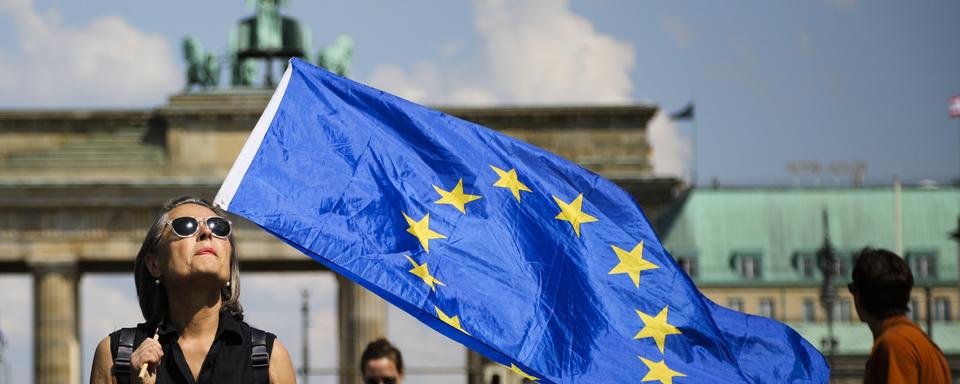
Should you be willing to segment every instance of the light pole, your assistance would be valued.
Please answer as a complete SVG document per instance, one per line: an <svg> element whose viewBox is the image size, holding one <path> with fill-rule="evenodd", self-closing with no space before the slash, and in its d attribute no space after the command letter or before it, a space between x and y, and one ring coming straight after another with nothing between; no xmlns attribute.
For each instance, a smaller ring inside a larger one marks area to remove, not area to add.
<svg viewBox="0 0 960 384"><path fill-rule="evenodd" d="M823 276L823 281L821 289L820 301L826 315L827 323L827 335L822 341L822 347L827 351L828 363L831 367L833 366L837 343L833 329L834 313L833 309L837 299L837 294L833 282L836 269L836 257L830 241L829 233L828 214L825 208L822 212L824 235L824 241L822 246L817 253L817 264L819 269Z"/></svg>
<svg viewBox="0 0 960 384"><path fill-rule="evenodd" d="M949 235L953 238L953 239L957 241L957 250L958 248L957 256L959 261L960 259L960 216L958 216L957 223L957 227L956 231Z"/></svg>
<svg viewBox="0 0 960 384"><path fill-rule="evenodd" d="M309 372L309 311L309 292L306 288L301 291L302 301L301 313L302 317L302 359L301 382L304 384L308 384Z"/></svg>
<svg viewBox="0 0 960 384"><path fill-rule="evenodd" d="M948 110L950 118L960 118L960 95L956 95L948 98ZM960 176L958 176L957 183L960 183ZM960 130L957 132L960 133ZM960 151L957 153L960 154ZM960 229L957 230L960 231Z"/></svg>

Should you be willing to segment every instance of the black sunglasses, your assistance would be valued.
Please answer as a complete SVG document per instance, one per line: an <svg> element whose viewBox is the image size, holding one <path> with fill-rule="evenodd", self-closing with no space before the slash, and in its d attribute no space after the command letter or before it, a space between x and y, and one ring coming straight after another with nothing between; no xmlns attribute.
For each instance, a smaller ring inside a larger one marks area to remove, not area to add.
<svg viewBox="0 0 960 384"><path fill-rule="evenodd" d="M396 384L397 380L396 377L372 377L365 380L365 384Z"/></svg>
<svg viewBox="0 0 960 384"><path fill-rule="evenodd" d="M201 220L211 232L215 236L221 238L226 238L231 234L232 226L228 219L218 216L213 216L205 218L192 217L188 216L185 216L166 221L171 227L174 234L182 238L190 237L196 234L199 230Z"/></svg>

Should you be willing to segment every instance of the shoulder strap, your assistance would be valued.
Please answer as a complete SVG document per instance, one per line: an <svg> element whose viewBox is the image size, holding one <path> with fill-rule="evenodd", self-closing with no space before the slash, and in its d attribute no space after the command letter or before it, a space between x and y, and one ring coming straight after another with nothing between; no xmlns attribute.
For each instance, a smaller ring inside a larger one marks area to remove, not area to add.
<svg viewBox="0 0 960 384"><path fill-rule="evenodd" d="M122 328L120 331L116 356L113 365L112 371L118 384L128 384L130 380L130 360L134 347L135 340L137 332L137 328Z"/></svg>
<svg viewBox="0 0 960 384"><path fill-rule="evenodd" d="M254 373L255 383L269 383L269 369L270 352L267 348L267 335L265 331L250 326L251 336L251 363Z"/></svg>

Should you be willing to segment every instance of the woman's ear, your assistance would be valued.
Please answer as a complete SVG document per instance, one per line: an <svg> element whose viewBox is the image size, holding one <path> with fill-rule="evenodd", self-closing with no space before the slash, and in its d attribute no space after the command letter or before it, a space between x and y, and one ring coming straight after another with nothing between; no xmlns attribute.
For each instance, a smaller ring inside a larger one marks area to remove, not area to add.
<svg viewBox="0 0 960 384"><path fill-rule="evenodd" d="M145 263L146 267L149 272L153 277L158 278L162 275L162 273L159 267L155 253L148 253L145 257Z"/></svg>

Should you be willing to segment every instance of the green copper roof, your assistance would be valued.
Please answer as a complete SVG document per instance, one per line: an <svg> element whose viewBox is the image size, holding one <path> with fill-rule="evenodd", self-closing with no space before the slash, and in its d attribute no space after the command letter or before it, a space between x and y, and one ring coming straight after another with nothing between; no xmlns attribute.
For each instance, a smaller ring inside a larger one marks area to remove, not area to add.
<svg viewBox="0 0 960 384"><path fill-rule="evenodd" d="M867 325L860 322L853 322L849 323L842 323L834 325L834 336L837 340L837 354L842 355L860 354L864 355L869 354L873 344L873 337ZM933 340L945 354L955 354L960 353L960 322L934 322L933 327ZM827 337L827 327L821 323L791 323L790 326L796 330L809 342L820 350L826 352L822 347L822 341ZM926 332L927 328L924 322L917 324Z"/></svg>
<svg viewBox="0 0 960 384"><path fill-rule="evenodd" d="M816 284L818 278L804 277L795 264L798 255L812 255L823 243L822 210L828 211L831 242L839 254L848 254L865 246L879 247L895 250L895 196L892 188L752 188L691 190L671 214L665 215L659 224L664 245L676 257L694 257L697 261L696 281L705 285L796 284ZM942 284L956 282L958 278L958 243L949 236L956 231L960 214L960 188L924 189L904 187L902 191L902 219L903 249L906 256L920 252L936 255L937 282ZM734 256L743 254L760 256L761 278L745 281L734 267Z"/></svg>

